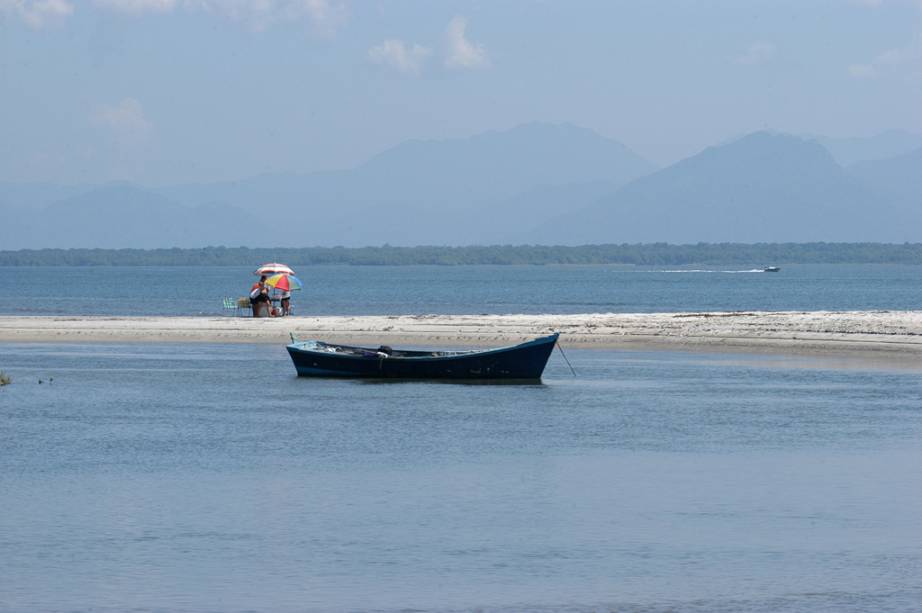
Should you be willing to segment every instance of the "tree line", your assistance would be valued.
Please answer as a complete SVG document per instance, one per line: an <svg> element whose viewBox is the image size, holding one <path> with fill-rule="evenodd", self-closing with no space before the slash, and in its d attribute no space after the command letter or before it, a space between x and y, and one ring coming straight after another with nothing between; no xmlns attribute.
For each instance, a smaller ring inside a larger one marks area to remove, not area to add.
<svg viewBox="0 0 922 613"><path fill-rule="evenodd" d="M507 245L450 247L442 246L397 247L388 245L356 248L336 247L272 248L222 247L152 249L51 249L0 251L0 266L248 266L268 261L281 261L294 266L329 265L530 265L573 264L670 265L674 266L727 264L759 267L799 263L879 263L922 264L922 243L887 244L879 243L817 243L704 243L680 245L662 243L586 245L579 246Z"/></svg>

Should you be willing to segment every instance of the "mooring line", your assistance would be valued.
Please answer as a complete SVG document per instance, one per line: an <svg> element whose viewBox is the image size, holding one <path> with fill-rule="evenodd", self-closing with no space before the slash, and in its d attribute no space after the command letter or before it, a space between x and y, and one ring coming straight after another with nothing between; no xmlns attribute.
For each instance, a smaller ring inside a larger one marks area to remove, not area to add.
<svg viewBox="0 0 922 613"><path fill-rule="evenodd" d="M561 354L565 360L569 367L573 376L575 377L577 376L560 343L558 339L555 343Z"/></svg>

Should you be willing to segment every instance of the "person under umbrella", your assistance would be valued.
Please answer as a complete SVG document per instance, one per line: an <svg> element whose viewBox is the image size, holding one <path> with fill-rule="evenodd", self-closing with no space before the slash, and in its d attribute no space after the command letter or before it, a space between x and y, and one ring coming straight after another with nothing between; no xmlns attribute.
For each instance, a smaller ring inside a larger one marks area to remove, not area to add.
<svg viewBox="0 0 922 613"><path fill-rule="evenodd" d="M262 275L259 281L252 286L250 293L250 300L254 317L265 317L270 315L270 305L269 290L266 283L267 277ZM261 314L265 310L265 315Z"/></svg>
<svg viewBox="0 0 922 613"><path fill-rule="evenodd" d="M289 274L277 274L267 278L266 285L275 289L281 292L281 301L280 303L282 315L291 315L290 300L292 290L299 290L303 287L301 281L293 275Z"/></svg>
<svg viewBox="0 0 922 613"><path fill-rule="evenodd" d="M284 290L281 295L280 301L281 311L283 316L287 316L291 314L290 302L291 294L290 290Z"/></svg>

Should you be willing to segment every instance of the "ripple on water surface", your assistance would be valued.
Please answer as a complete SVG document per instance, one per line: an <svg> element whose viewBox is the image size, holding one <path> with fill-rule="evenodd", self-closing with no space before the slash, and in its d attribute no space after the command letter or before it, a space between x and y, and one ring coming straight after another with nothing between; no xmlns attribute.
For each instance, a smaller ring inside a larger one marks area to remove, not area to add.
<svg viewBox="0 0 922 613"><path fill-rule="evenodd" d="M922 598L918 519L922 514L919 439L922 429L922 376L908 371L816 368L802 359L794 368L782 361L665 353L570 351L578 378L555 355L542 385L462 385L360 382L298 379L280 347L196 345L3 345L3 366L15 383L0 390L0 558L4 566L0 609L120 610L136 606L153 610L252 609L618 610L765 611L911 610Z"/></svg>

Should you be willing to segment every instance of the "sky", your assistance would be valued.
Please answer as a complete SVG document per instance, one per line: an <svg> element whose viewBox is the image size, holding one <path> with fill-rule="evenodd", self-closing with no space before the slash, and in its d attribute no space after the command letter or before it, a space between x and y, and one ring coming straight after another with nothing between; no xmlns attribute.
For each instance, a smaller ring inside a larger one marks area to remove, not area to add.
<svg viewBox="0 0 922 613"><path fill-rule="evenodd" d="M868 136L892 128L922 133L922 0L511 1L187 0L0 0L0 181L45 181L67 183L131 181L147 185L239 179L265 173L314 171L351 167L404 140L456 138L533 121L570 122L620 141L657 164L666 165L709 146L760 129L831 136Z"/></svg>

